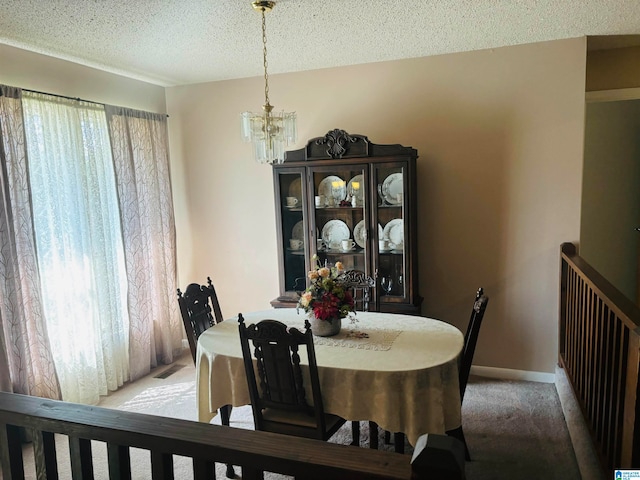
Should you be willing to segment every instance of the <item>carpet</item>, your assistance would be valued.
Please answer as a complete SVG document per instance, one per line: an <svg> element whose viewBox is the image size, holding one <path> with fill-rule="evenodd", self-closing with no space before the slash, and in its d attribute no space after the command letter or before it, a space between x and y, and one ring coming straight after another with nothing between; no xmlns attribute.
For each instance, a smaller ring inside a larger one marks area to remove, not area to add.
<svg viewBox="0 0 640 480"><path fill-rule="evenodd" d="M466 474L468 480L510 479L529 480L572 480L581 478L555 385L546 383L500 380L472 376L467 387L463 407L463 425L472 460L466 463ZM194 371L193 364L183 367L165 378L155 378L151 375L103 399L100 406L130 411L192 420L196 420ZM148 452L132 448L133 480L146 480L150 479L150 460ZM93 441L95 480L108 479L105 444ZM250 406L233 408L230 422L232 427L254 429ZM57 438L60 479L71 478L68 460L66 437ZM180 480L192 480L191 460L183 457L174 457L175 479ZM348 444L351 440L351 425L347 422L330 441L334 443ZM36 479L33 468L31 445L24 448L26 479ZM369 442L368 422L361 422L361 448L368 448ZM266 472L265 480L287 479L291 477ZM217 478L224 479L225 466L217 463L216 470ZM381 449L393 451L394 445L385 445L379 431L379 444ZM406 442L405 449L408 462L413 448ZM241 478L240 468L236 467L237 478ZM220 422L217 416L212 423Z"/></svg>
<svg viewBox="0 0 640 480"><path fill-rule="evenodd" d="M533 382L498 380L472 376L466 390L462 411L464 432L471 455L472 461L466 463L467 478L471 480L510 479L556 479L560 480L581 479L580 473L558 395L554 384Z"/></svg>

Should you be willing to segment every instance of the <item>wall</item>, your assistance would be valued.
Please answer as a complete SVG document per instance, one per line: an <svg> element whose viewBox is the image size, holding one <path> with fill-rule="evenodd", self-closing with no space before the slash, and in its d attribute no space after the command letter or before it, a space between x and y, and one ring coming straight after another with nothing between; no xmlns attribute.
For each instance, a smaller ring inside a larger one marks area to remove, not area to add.
<svg viewBox="0 0 640 480"><path fill-rule="evenodd" d="M166 113L165 89L159 86L105 72L63 60L0 44L0 83L17 87L92 101L158 113Z"/></svg>
<svg viewBox="0 0 640 480"><path fill-rule="evenodd" d="M595 268L632 301L636 302L637 284L637 273L638 233L633 229L640 224L640 100L592 103L587 105L586 115L585 144L580 243L580 254Z"/></svg>
<svg viewBox="0 0 640 480"><path fill-rule="evenodd" d="M271 76L270 99L277 109L297 110L299 118L299 141L293 148L301 148L308 138L322 135L334 127L366 135L375 143L400 143L418 148L419 229L421 294L425 297L423 313L466 328L472 295L481 284L491 298L474 363L481 365L553 373L557 354L558 249L561 242L579 239L584 102L585 42L583 38L482 51ZM239 142L239 112L259 109L264 101L262 77L167 89L166 106L163 88L0 44L0 83L155 112L169 112L172 171L177 226L180 285L205 280L208 274L215 280L225 316L267 307L277 293L275 218L271 168L252 163L250 146Z"/></svg>
<svg viewBox="0 0 640 480"><path fill-rule="evenodd" d="M276 109L297 110L299 121L299 139L294 149L334 128L365 135L374 143L401 143L418 149L419 270L425 315L443 319L465 329L476 287L483 286L490 299L474 363L478 365L553 373L557 356L558 276L560 243L579 239L585 82L585 38L581 38L481 51L270 76L270 98ZM253 163L250 146L240 142L239 113L247 110L258 111L264 102L262 77L167 88L178 243L180 285L212 276L226 317L257 309L266 309L278 293L275 217L271 168Z"/></svg>
<svg viewBox="0 0 640 480"><path fill-rule="evenodd" d="M587 59L586 91L594 91L615 89L634 88L640 87L640 46L629 46L631 47L596 50L588 52ZM640 42L640 36L636 36Z"/></svg>

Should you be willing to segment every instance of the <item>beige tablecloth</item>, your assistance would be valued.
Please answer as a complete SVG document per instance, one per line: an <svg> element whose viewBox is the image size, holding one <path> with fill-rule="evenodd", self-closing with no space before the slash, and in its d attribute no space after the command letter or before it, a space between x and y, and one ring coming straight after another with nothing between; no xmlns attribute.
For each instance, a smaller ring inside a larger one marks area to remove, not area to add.
<svg viewBox="0 0 640 480"><path fill-rule="evenodd" d="M370 338L363 338L361 346L358 339L349 338L342 341L338 338L324 339L316 337L315 348L325 410L349 420L371 420L390 432L404 432L412 446L423 433L444 433L461 425L461 403L459 393L457 358L463 346L463 335L456 327L434 319L398 314L358 312L356 329L361 332L371 332ZM250 404L249 396L239 339L237 317L227 320L209 329L200 336L197 349L197 388L199 421L210 422L219 407L228 404L238 406ZM243 313L247 325L266 319L275 319L292 326L303 328L305 315L302 311L298 314L295 309L272 309L267 311ZM342 338L351 329L348 320L343 320ZM379 330L389 330L388 334L381 335ZM380 341L379 348L371 344Z"/></svg>

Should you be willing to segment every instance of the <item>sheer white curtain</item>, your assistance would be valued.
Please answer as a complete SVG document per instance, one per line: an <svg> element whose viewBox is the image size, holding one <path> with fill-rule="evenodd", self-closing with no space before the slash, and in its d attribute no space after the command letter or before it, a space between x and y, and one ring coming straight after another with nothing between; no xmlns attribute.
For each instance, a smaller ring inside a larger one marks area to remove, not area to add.
<svg viewBox="0 0 640 480"><path fill-rule="evenodd" d="M129 379L128 335L129 321L126 304L127 289L120 219L110 145L104 109L96 104L25 92L23 96L24 117L38 262L42 286L44 312L63 399L67 401L94 404L109 390L115 390Z"/></svg>

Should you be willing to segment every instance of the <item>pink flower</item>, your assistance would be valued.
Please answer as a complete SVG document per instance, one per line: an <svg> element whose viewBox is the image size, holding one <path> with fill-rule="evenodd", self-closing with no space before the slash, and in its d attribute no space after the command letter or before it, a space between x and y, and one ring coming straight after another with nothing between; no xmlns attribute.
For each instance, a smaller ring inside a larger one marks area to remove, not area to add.
<svg viewBox="0 0 640 480"><path fill-rule="evenodd" d="M300 302L301 306L305 307L309 305L310 301L312 300L312 296L311 292L304 292L301 297L300 300Z"/></svg>
<svg viewBox="0 0 640 480"><path fill-rule="evenodd" d="M318 270L318 273L321 277L326 278L330 275L330 269L326 267L323 267Z"/></svg>
<svg viewBox="0 0 640 480"><path fill-rule="evenodd" d="M342 262L338 261L335 264L336 269L340 271L344 270L344 266Z"/></svg>
<svg viewBox="0 0 640 480"><path fill-rule="evenodd" d="M317 270L313 270L308 272L308 278L312 280L314 280L318 278L319 276L319 274Z"/></svg>

